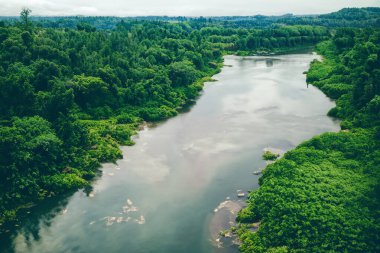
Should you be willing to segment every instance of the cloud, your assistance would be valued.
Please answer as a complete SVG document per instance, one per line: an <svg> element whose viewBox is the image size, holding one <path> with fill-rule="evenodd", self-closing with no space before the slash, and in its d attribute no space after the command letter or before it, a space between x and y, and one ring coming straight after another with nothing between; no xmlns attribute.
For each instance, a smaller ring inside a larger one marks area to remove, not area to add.
<svg viewBox="0 0 380 253"><path fill-rule="evenodd" d="M124 16L155 15L167 15L174 16L183 15L190 16L235 15L253 15L257 14L276 15L288 13L302 14L325 13L335 11L345 7L356 7L375 6L380 7L380 1L376 0L336 0L332 1L324 0L254 0L123 0L109 0L107 1L99 0L13 0L0 0L0 15L18 15L22 7L27 7L33 10L33 15L101 15Z"/></svg>

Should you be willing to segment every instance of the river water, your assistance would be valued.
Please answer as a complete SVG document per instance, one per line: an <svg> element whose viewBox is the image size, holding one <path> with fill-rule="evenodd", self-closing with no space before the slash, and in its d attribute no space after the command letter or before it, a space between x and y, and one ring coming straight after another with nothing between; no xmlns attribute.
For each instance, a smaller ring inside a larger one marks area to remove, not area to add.
<svg viewBox="0 0 380 253"><path fill-rule="evenodd" d="M315 135L328 131L339 131L339 123L326 116L327 111L335 105L322 92L311 86L307 87L303 73L317 56L310 53L265 57L246 57L226 56L223 71L215 76L216 82L206 83L203 94L188 111L166 121L142 130L135 139L136 145L122 148L125 157L116 164L104 164L102 176L94 182L93 191L89 194L79 191L69 196L49 201L31 210L17 227L2 236L0 252L75 252L184 253L237 252L236 248L215 248L215 208L227 199L235 200L238 189L244 192L258 187L258 176L251 173L266 165L261 156L265 148L273 148L286 151Z"/></svg>

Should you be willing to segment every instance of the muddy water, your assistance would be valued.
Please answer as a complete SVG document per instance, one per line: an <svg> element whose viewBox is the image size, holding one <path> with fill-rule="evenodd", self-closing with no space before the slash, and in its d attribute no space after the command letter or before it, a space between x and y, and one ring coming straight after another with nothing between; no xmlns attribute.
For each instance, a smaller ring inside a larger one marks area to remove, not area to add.
<svg viewBox="0 0 380 253"><path fill-rule="evenodd" d="M87 196L82 190L68 197L55 200L33 209L21 225L8 233L11 238L2 239L0 251L31 252L72 252L185 253L236 252L234 248L215 248L215 236L221 223L229 222L228 211L213 212L221 203L229 199L236 200L238 190L245 191L256 188L259 175L252 174L259 168L266 166L261 156L265 148L274 148L285 151L294 147L304 140L322 132L339 130L338 123L327 117L326 113L334 104L316 88L306 85L304 72L316 56L312 54L292 54L272 57L244 57L226 56L223 71L214 77L219 81L206 84L203 94L189 111L167 121L141 131L136 138L136 145L122 148L125 157L116 164L104 164L103 174L94 184L93 192Z"/></svg>

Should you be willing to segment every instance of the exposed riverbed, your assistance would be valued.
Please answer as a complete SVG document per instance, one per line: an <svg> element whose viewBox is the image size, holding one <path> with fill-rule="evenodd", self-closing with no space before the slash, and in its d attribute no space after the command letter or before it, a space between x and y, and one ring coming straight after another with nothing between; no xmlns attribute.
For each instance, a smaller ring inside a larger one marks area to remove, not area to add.
<svg viewBox="0 0 380 253"><path fill-rule="evenodd" d="M219 228L230 222L237 209L237 193L257 188L258 175L252 173L266 165L261 156L264 149L269 148L284 151L291 149L303 141L323 132L339 130L339 123L326 116L327 111L335 105L323 93L314 87L306 85L304 72L316 55L310 54L291 54L282 56L260 57L225 57L226 67L213 78L219 81L206 84L202 95L188 112L141 131L135 139L136 145L122 148L125 157L116 164L104 164L103 175L93 184L93 191L88 194L80 191L66 198L51 201L30 210L29 216L0 240L0 252L56 252L77 252L184 253L237 252L235 247L219 248L215 241ZM233 209L224 209L223 203Z"/></svg>

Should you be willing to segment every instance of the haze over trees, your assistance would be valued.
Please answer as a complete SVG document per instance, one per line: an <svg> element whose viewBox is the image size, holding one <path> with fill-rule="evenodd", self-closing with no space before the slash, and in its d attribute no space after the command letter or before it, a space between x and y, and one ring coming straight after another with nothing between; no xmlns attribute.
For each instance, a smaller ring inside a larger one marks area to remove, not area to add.
<svg viewBox="0 0 380 253"><path fill-rule="evenodd" d="M262 15L248 16L239 16L189 17L179 16L175 17L169 16L152 16L130 17L92 17L80 16L58 17L52 17L34 16L30 17L38 26L54 28L75 28L81 24L87 24L101 30L106 30L113 29L122 21L155 21L178 22L190 22L198 28L210 26L219 26L235 28L271 28L286 25L304 25L321 26L334 28L341 27L359 27L363 28L370 27L380 27L379 8L367 7L369 8L345 8L336 12L320 15L299 15L287 14L279 16L266 16ZM19 17L5 17L0 16L0 20L8 22L17 22Z"/></svg>

